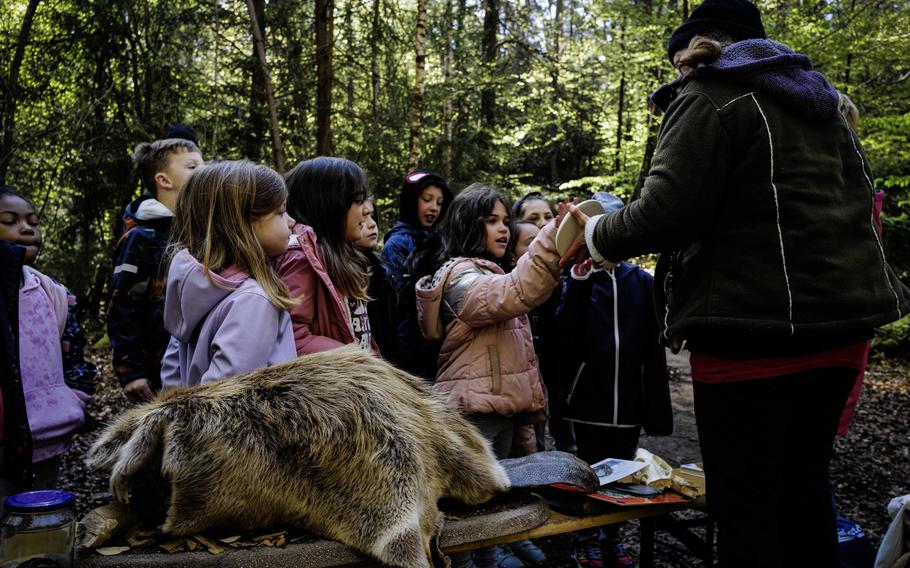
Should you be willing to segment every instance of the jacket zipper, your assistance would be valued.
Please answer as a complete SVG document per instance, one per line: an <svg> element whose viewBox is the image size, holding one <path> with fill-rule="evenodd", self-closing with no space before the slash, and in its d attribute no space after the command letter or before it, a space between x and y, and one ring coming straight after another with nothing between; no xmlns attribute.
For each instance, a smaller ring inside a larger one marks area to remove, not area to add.
<svg viewBox="0 0 910 568"><path fill-rule="evenodd" d="M566 406L570 405L572 398L576 388L578 382L586 364L584 360L580 365L578 369L571 385L570 390L566 399Z"/></svg>
<svg viewBox="0 0 910 568"><path fill-rule="evenodd" d="M619 393L619 370L620 342L618 318L618 287L614 269L610 269L608 272L612 280L613 290L613 301L614 317L613 321L614 327L614 344L615 350L614 363L614 394L613 423L618 425Z"/></svg>

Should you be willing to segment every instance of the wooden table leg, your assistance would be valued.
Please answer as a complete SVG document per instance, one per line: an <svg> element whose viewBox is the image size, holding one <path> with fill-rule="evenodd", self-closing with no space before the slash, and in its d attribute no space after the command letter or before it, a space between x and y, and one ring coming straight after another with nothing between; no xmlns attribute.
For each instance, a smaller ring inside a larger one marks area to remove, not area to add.
<svg viewBox="0 0 910 568"><path fill-rule="evenodd" d="M639 564L640 568L653 568L654 564L655 531L656 527L656 523L655 519L647 518L640 519L640 545Z"/></svg>

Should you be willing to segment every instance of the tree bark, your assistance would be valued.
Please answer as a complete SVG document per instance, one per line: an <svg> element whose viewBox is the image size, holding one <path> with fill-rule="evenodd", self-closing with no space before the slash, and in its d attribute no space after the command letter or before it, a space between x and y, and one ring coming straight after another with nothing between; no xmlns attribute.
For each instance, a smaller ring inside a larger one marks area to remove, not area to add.
<svg viewBox="0 0 910 568"><path fill-rule="evenodd" d="M625 107L626 85L625 67L623 64L621 73L617 114L617 122L615 148L614 163L614 173L619 173L622 163L621 157ZM622 56L622 60L625 60L626 51L625 38L625 27L621 23L618 27L619 35L620 48Z"/></svg>
<svg viewBox="0 0 910 568"><path fill-rule="evenodd" d="M333 59L333 26L334 0L315 0L316 57L317 77L316 110L317 130L316 155L332 155L333 151L331 123L332 105Z"/></svg>
<svg viewBox="0 0 910 568"><path fill-rule="evenodd" d="M563 23L563 0L555 0L555 9L551 45L551 108L555 110L561 97L561 90L559 80L562 29ZM559 167L559 149L557 141L558 127L556 123L558 117L555 112L551 110L549 117L551 123L548 129L550 137L549 159L550 163L550 185L555 188L558 184L560 178Z"/></svg>
<svg viewBox="0 0 910 568"><path fill-rule="evenodd" d="M496 91L492 83L495 73L495 67L497 51L497 41L499 18L499 7L498 0L484 0L484 16L482 42L482 61L485 67L484 86L481 93L481 117L486 128L492 128L495 122Z"/></svg>
<svg viewBox="0 0 910 568"><path fill-rule="evenodd" d="M277 171L283 174L285 170L285 164L284 149L280 134L276 104L266 58L263 33L254 3L257 0L246 0L250 16L255 46L261 68L261 73L270 116L274 164Z"/></svg>
<svg viewBox="0 0 910 568"><path fill-rule="evenodd" d="M412 97L412 103L410 119L410 129L408 171L416 170L420 153L420 132L422 124L422 115L424 100L424 83L426 59L426 37L427 11L426 0L417 0L417 7L415 46L415 79Z"/></svg>
<svg viewBox="0 0 910 568"><path fill-rule="evenodd" d="M28 43L35 14L40 0L29 0L17 39L16 48L13 56L2 102L3 106L2 119L2 144L0 144L0 185L5 183L12 157L15 137L15 116L19 94L19 77L26 47Z"/></svg>
<svg viewBox="0 0 910 568"><path fill-rule="evenodd" d="M381 0L373 0L371 28L371 47L370 62L371 84L371 117L372 125L374 130L378 128L379 112L380 85L381 79L379 67L380 45L382 38L381 17Z"/></svg>
<svg viewBox="0 0 910 568"><path fill-rule="evenodd" d="M445 47L443 57L444 96L443 103L443 121L444 141L442 161L443 161L443 173L446 179L451 179L452 173L452 161L454 137L452 90L452 70L454 57L453 34L453 0L445 0L445 18L444 22L445 32Z"/></svg>
<svg viewBox="0 0 910 568"><path fill-rule="evenodd" d="M266 82L264 69L258 54L258 42L254 39L258 36L264 36L265 12L265 0L247 0L251 20L259 24L253 26L254 38L250 62L251 67L250 80L250 91L248 105L248 123L244 131L244 153L247 158L258 163L261 159L263 144L267 129L266 120L267 105ZM151 64L148 68L154 68Z"/></svg>

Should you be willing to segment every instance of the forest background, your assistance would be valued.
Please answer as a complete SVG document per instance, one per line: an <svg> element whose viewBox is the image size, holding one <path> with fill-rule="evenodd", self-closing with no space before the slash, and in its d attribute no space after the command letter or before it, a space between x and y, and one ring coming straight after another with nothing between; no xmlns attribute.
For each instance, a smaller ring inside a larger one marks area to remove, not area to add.
<svg viewBox="0 0 910 568"><path fill-rule="evenodd" d="M385 230L395 221L401 177L416 166L440 172L458 189L474 181L491 182L515 197L535 189L554 197L607 190L628 200L636 198L653 149L660 119L648 111L648 94L675 76L666 56L666 40L698 3L685 0L0 0L0 182L18 187L40 207L45 238L41 269L58 277L80 296L84 319L98 321L103 318L115 228L125 205L139 193L139 182L130 165L135 144L162 136L170 123L185 122L197 130L205 159L248 159L285 170L298 161L318 155L338 155L355 161L366 168ZM876 187L885 190L885 240L890 262L908 283L910 274L910 3L903 0L757 0L768 35L807 55L838 89L850 96L861 110L859 133L871 160ZM878 341L879 352L910 354L910 319L887 328Z"/></svg>

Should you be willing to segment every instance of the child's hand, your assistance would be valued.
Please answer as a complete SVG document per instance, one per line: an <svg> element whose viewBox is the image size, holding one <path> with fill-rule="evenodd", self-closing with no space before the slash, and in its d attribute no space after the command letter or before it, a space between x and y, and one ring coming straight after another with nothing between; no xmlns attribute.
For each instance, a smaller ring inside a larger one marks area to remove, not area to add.
<svg viewBox="0 0 910 568"><path fill-rule="evenodd" d="M570 264L582 264L590 255L585 240L585 226L589 218L586 214L576 207L575 203L569 204L567 199L565 204L560 204L560 214L564 217L563 210L567 209L579 224L580 231L561 259L559 265L561 269Z"/></svg>
<svg viewBox="0 0 910 568"><path fill-rule="evenodd" d="M555 225L558 229L563 220L566 216L570 214L568 207L570 203L568 196L563 201L557 203L558 210L557 215L555 219ZM577 197L573 199L570 204L577 205L578 201Z"/></svg>
<svg viewBox="0 0 910 568"><path fill-rule="evenodd" d="M146 402L153 399L154 395L150 387L150 383L147 379L142 378L136 379L124 386L124 393L127 398L135 402Z"/></svg>

